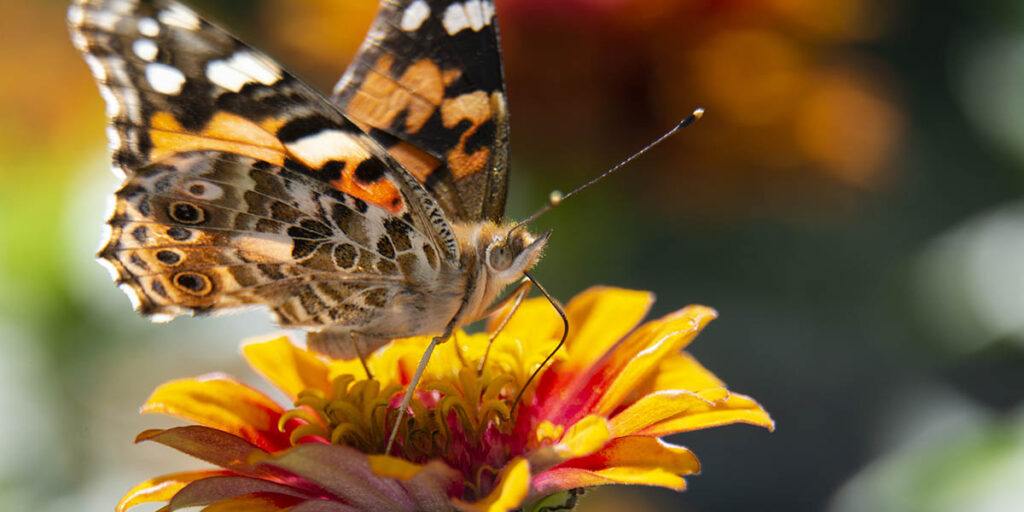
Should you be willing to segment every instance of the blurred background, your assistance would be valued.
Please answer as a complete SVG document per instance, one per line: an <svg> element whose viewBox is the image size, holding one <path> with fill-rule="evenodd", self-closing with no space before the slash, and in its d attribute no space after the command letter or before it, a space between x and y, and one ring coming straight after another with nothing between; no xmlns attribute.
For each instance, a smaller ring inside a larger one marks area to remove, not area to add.
<svg viewBox="0 0 1024 512"><path fill-rule="evenodd" d="M538 227L556 230L537 275L562 300L595 283L657 292L656 316L694 302L716 307L722 315L692 346L692 352L735 390L756 397L777 420L777 432L736 425L672 438L699 454L704 470L685 493L643 488L595 490L581 510L982 511L1018 511L1024 502L1024 73L1024 4L1013 0L498 0L513 128L513 164L509 216L523 218L543 203L550 189L567 190L645 145L696 107L706 107L706 118L615 176L545 217ZM257 384L236 353L242 338L276 331L263 313L152 324L136 315L93 258L114 179L108 168L102 104L87 68L67 40L63 0L0 3L0 329L0 510L109 511L123 492L143 478L196 464L156 445L131 445L136 432L172 422L135 413L150 391L165 380L222 369ZM190 3L325 91L340 76L376 10L375 0L195 1Z"/></svg>

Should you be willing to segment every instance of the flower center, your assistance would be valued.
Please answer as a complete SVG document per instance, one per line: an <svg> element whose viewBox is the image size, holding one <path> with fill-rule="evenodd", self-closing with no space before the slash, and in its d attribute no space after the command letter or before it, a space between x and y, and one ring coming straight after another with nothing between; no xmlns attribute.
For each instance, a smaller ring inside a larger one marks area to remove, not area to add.
<svg viewBox="0 0 1024 512"><path fill-rule="evenodd" d="M512 409L517 393L530 374L519 360L521 352L512 357L507 352L496 357L494 353L479 372L480 360L468 361L461 354L448 360L443 371L425 374L399 427L395 444L390 455L421 464L438 458L462 473L467 490L474 495L484 495L492 487L498 471L505 463L526 450L527 438L516 429ZM404 388L396 384L385 385L376 380L344 373L333 379L329 395L318 389L308 389L300 392L295 409L288 412L282 422L296 416L310 423L292 433L292 443L299 443L310 435L355 448L366 454L384 454ZM522 400L528 403L529 392Z"/></svg>

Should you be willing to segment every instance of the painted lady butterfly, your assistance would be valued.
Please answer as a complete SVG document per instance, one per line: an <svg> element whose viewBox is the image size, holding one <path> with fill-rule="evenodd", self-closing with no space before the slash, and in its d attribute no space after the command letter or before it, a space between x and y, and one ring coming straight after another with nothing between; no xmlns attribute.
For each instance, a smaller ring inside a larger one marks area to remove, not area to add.
<svg viewBox="0 0 1024 512"><path fill-rule="evenodd" d="M116 194L109 239L98 255L141 313L159 319L259 305L267 305L282 326L308 329L312 349L348 360L399 337L442 333L441 342L456 328L482 317L501 292L535 264L547 239L502 222L509 162L509 127L495 14L492 0L385 0L360 51L328 100L275 62L173 0L77 0L67 12L73 41L93 72L106 103L114 170L125 178Z"/></svg>

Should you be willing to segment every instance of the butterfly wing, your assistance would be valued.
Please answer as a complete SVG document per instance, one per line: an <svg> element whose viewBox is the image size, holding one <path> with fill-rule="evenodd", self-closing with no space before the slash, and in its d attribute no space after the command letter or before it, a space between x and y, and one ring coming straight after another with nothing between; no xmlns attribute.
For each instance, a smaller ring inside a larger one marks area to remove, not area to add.
<svg viewBox="0 0 1024 512"><path fill-rule="evenodd" d="M117 195L110 239L100 253L143 313L172 316L189 311L214 311L249 304L268 304L285 325L320 325L357 317L352 301L378 312L399 288L395 278L428 279L441 262L458 262L459 248L443 212L424 189L375 142L320 95L268 58L171 0L79 0L68 11L72 39L92 69L106 102L114 166L126 179ZM398 231L410 242L405 252L396 250ZM419 261L402 265L399 252Z"/></svg>
<svg viewBox="0 0 1024 512"><path fill-rule="evenodd" d="M347 115L365 128L428 189L452 219L500 221L504 211L509 160L509 124L497 24L492 0L401 0L383 2L369 33L358 54L336 87L333 99Z"/></svg>

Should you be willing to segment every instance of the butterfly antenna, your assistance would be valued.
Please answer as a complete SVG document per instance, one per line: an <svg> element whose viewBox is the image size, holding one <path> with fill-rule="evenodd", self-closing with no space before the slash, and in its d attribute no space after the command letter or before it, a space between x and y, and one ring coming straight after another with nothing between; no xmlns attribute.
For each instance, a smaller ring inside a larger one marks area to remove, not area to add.
<svg viewBox="0 0 1024 512"><path fill-rule="evenodd" d="M563 332L560 341L554 349L534 371L523 386L521 387L514 400L510 409L511 414L515 414L516 408L524 393L535 378L546 365L565 343L569 330L569 324L563 308L546 290L540 283L527 272L523 274L533 283L549 302L561 318L563 325Z"/></svg>
<svg viewBox="0 0 1024 512"><path fill-rule="evenodd" d="M567 199L589 187L601 181L653 148L679 131L702 117L704 113L704 108L698 108L692 113L663 135L640 150L606 171L564 195L558 191L552 191L546 205L526 219L517 224L508 232L509 236L518 229L532 222L555 207L559 205Z"/></svg>

